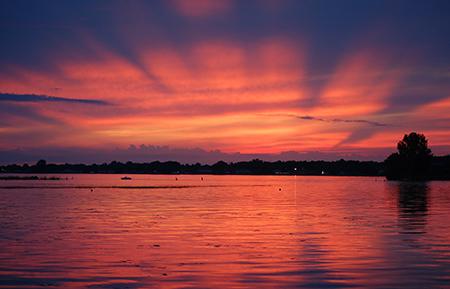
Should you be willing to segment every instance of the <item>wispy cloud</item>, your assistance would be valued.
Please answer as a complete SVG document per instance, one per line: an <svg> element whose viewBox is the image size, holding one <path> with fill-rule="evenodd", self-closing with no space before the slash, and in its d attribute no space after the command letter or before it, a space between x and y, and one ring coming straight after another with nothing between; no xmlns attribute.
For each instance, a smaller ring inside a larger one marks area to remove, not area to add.
<svg viewBox="0 0 450 289"><path fill-rule="evenodd" d="M361 119L353 119L331 118L331 119L305 115L283 114L270 114L270 116L280 116L291 117L303 120L311 121L315 121L333 123L358 123L367 124L372 126L383 127L391 126L390 124L373 121Z"/></svg>
<svg viewBox="0 0 450 289"><path fill-rule="evenodd" d="M102 105L109 105L109 103L105 101L94 99L83 99L69 98L53 96L44 95L30 94L24 94L4 93L0 93L0 101L17 102L58 102L79 103L83 104Z"/></svg>
<svg viewBox="0 0 450 289"><path fill-rule="evenodd" d="M313 120L325 122L334 122L353 123L363 123L375 126L386 127L384 126L389 126L389 124L373 121L366 120L360 119L340 119L342 118L327 119L309 116L297 116L297 118L305 120Z"/></svg>

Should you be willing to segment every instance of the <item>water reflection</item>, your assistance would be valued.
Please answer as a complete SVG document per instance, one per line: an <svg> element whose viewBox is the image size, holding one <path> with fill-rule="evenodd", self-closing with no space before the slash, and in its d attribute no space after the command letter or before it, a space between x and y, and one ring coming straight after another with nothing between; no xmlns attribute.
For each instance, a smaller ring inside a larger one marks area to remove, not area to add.
<svg viewBox="0 0 450 289"><path fill-rule="evenodd" d="M398 201L399 219L400 233L407 234L421 234L426 233L426 229L428 210L428 195L429 187L427 183L423 182L400 182L398 185Z"/></svg>
<svg viewBox="0 0 450 289"><path fill-rule="evenodd" d="M211 176L202 183L198 176L180 176L175 187L173 176L135 176L127 184L127 188L120 187L121 180L115 175L75 175L73 179L56 184L34 182L0 185L0 288L189 288L285 288L444 288L450 281L450 222L450 182L412 183L385 182L378 178L322 177L297 177L295 184L291 177L234 176ZM93 193L88 187L96 187Z"/></svg>

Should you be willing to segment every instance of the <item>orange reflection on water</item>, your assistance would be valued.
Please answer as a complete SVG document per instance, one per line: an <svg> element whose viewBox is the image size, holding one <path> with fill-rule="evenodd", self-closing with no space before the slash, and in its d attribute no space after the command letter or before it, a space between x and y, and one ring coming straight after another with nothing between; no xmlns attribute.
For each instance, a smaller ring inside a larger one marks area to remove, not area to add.
<svg viewBox="0 0 450 289"><path fill-rule="evenodd" d="M0 196L2 233L0 257L3 261L0 271L3 284L26 285L32 288L44 285L65 288L113 288L238 288L259 287L266 288L329 287L398 288L422 286L429 288L438 287L447 278L450 264L448 224L441 221L450 216L448 192L448 183L438 182L423 185L388 183L379 178L312 177L202 176L176 176L134 175L132 181L121 181L118 175L75 175L72 180L37 183L43 188L6 189L1 182ZM30 183L16 182L7 185L30 187Z"/></svg>

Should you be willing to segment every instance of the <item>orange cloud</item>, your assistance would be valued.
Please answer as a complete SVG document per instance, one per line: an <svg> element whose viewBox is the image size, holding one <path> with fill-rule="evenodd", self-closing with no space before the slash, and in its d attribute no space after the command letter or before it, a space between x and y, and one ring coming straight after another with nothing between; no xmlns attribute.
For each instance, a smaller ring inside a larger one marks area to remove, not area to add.
<svg viewBox="0 0 450 289"><path fill-rule="evenodd" d="M302 101L311 97L311 81L317 79L307 74L306 65L307 53L300 43L281 38L268 38L246 45L225 39L214 39L195 43L181 50L170 47L141 48L136 51L138 64L95 43L91 44L97 58L81 60L60 59L55 72L38 72L17 67L14 74L5 76L6 81L0 84L0 91L15 93L34 93L73 98L92 98L112 103L107 107L95 107L80 104L50 103L30 103L30 108L49 119L58 120L58 124L32 125L32 120L23 117L15 121L16 127L0 127L9 134L27 132L31 126L46 136L56 132L53 137L32 143L40 146L43 142L63 145L67 143L80 146L100 146L105 143L121 146L144 143L162 145L198 147L228 151L271 153L289 150L298 151L329 151L338 149L347 150L384 147L394 144L408 126L383 127L383 134L370 126L362 138L344 143L354 132L367 127L369 122L399 122L402 116L380 114L388 105L389 98L401 84L407 72L392 66L379 54L367 49L347 55L331 74L320 77L324 84L318 94L317 104L310 107L302 107ZM415 119L430 119L437 114L443 116L449 109L446 101L414 111ZM448 144L442 128L441 132L429 130L430 134L439 144ZM6 147L11 145L24 146L31 143L24 138L13 143L4 140L0 145ZM338 119L343 121L313 121L289 116L300 115L331 120Z"/></svg>
<svg viewBox="0 0 450 289"><path fill-rule="evenodd" d="M320 95L320 106L322 107L317 113L324 115L336 115L344 116L369 115L377 112L387 107L387 97L391 96L395 88L400 82L403 75L403 71L391 68L385 57L367 49L350 55L342 61L333 74Z"/></svg>

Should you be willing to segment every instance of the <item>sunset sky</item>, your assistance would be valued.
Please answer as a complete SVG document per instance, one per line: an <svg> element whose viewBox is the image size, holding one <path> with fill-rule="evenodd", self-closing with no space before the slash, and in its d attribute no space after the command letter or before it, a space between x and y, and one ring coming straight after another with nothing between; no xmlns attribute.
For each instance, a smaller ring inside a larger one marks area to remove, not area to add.
<svg viewBox="0 0 450 289"><path fill-rule="evenodd" d="M269 159L384 159L404 133L417 130L428 137L434 154L450 154L450 1L405 1L317 0L268 1L196 0L176 1L2 1L0 7L0 162L31 162L43 157L55 162L130 160L143 161L172 159L187 162L209 162L221 159L233 160L257 157Z"/></svg>

